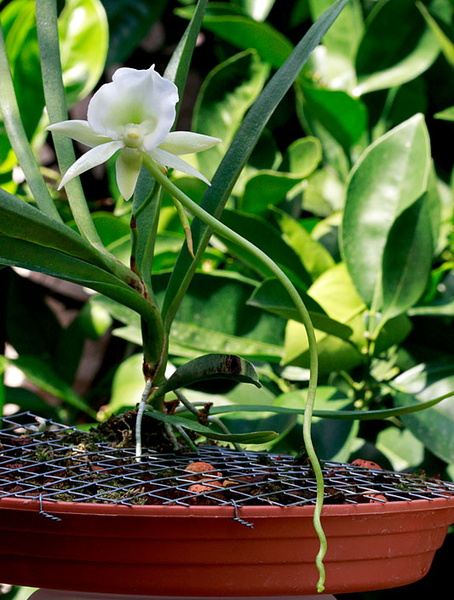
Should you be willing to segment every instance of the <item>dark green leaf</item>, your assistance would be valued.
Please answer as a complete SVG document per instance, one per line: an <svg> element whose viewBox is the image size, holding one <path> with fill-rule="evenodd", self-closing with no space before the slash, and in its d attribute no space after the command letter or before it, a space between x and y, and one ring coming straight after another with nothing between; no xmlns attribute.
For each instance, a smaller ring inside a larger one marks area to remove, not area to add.
<svg viewBox="0 0 454 600"><path fill-rule="evenodd" d="M226 379L246 383L251 383L259 387L261 386L253 364L235 355L217 354L207 354L190 361L179 367L175 371L163 386L158 389L157 394L161 395L177 389L190 386L196 382L217 379Z"/></svg>
<svg viewBox="0 0 454 600"><path fill-rule="evenodd" d="M356 69L358 76L358 85L355 91L357 96L371 91L389 88L401 85L415 78L429 68L438 56L440 49L436 36L427 25L413 0L391 0L378 3L368 19L366 30L358 50L356 62Z"/></svg>
<svg viewBox="0 0 454 600"><path fill-rule="evenodd" d="M247 51L230 58L216 67L206 78L201 88L193 114L192 127L194 131L221 139L221 143L212 148L197 155L197 164L200 171L209 179L213 176L242 122L247 111L261 92L269 72L269 68L260 61L254 52Z"/></svg>
<svg viewBox="0 0 454 600"><path fill-rule="evenodd" d="M211 3L203 20L203 27L240 49L247 50L252 48L256 50L261 59L276 68L280 67L290 55L293 49L291 42L282 34L267 23L258 22L245 15L233 14L229 7L220 3ZM181 9L176 11L180 16L187 16L191 13L186 9Z"/></svg>
<svg viewBox="0 0 454 600"><path fill-rule="evenodd" d="M261 431L242 434L230 434L217 432L197 422L175 415L168 415L155 411L146 411L146 414L162 422L175 426L194 431L207 438L227 442L245 443L256 444L266 443L276 438L278 434L272 431Z"/></svg>
<svg viewBox="0 0 454 600"><path fill-rule="evenodd" d="M107 64L110 65L122 63L128 58L141 42L143 38L150 30L153 24L158 21L167 4L167 0L154 0L151 2L148 0L135 0L133 3L128 0L103 0L103 4L106 10L108 18L110 34L110 40Z"/></svg>
<svg viewBox="0 0 454 600"><path fill-rule="evenodd" d="M301 87L303 94L303 107L305 118L311 122L315 119L341 146L347 152L359 141L366 131L367 121L367 113L364 104L359 100L342 91L317 88L306 85Z"/></svg>
<svg viewBox="0 0 454 600"><path fill-rule="evenodd" d="M386 319L393 317L404 312L415 304L421 297L427 285L431 269L433 252L433 243L430 219L425 194L420 199L400 214L392 226L384 249L382 282L383 290L383 300L382 313Z"/></svg>

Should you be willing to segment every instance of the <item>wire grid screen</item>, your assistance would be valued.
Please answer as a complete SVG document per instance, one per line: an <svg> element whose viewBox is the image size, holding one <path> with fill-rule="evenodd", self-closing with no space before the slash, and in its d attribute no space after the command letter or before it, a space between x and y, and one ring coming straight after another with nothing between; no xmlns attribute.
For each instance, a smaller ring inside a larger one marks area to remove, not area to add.
<svg viewBox="0 0 454 600"><path fill-rule="evenodd" d="M87 448L83 443L73 445L67 441L77 429L47 421L44 432L41 421L29 413L22 413L13 417L0 419L0 498L11 497L44 501L67 501L132 505L181 505L210 504L235 506L258 505L295 506L315 503L316 484L310 465L291 456L247 451L240 451L214 446L200 446L199 453L157 453L147 450L139 463L136 459L134 448L114 448L105 443L98 443ZM427 478L421 475L405 474L331 462L323 462L325 484L325 504L361 503L424 499L449 498L454 496L454 483Z"/></svg>

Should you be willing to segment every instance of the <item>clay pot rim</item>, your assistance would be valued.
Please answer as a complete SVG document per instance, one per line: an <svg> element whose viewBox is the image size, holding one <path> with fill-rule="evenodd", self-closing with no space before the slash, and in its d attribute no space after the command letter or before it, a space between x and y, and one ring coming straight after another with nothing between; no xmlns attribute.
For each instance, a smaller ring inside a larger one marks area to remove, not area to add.
<svg viewBox="0 0 454 600"><path fill-rule="evenodd" d="M201 518L205 517L227 518L231 519L236 509L231 505L212 506L201 505L189 506L167 505L137 505L105 504L81 502L44 501L40 503L39 499L9 498L0 498L0 509L10 509L36 512L41 510L55 515L60 514L73 514L139 516L175 518L180 517L192 517ZM447 498L423 499L352 504L330 504L324 505L322 515L326 517L384 514L430 510L454 509L454 496ZM242 518L291 518L312 517L315 505L295 506L284 507L269 505L238 506Z"/></svg>

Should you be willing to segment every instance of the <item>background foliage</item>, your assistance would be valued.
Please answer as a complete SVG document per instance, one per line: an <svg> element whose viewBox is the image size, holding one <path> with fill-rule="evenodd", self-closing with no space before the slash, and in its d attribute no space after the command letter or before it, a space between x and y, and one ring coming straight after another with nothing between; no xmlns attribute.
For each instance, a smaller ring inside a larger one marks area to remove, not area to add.
<svg viewBox="0 0 454 600"><path fill-rule="evenodd" d="M450 392L454 384L453 327L454 306L453 159L454 38L451 0L351 0L274 114L233 191L221 220L263 249L284 269L305 299L317 329L322 374L317 409L370 411L428 400ZM40 275L7 268L0 271L2 285L0 334L5 351L0 367L4 375L0 398L5 411L26 410L82 426L136 404L143 388L138 315L96 293ZM290 303L263 266L237 246L214 238L172 326L171 363L176 366L205 352L233 352L255 362L263 388L220 382L193 386L185 392L191 400L231 406L223 418L233 432L272 428L282 433L268 448L278 452L299 452L301 443L301 418L259 409L263 406L303 407L307 380L307 341ZM309 25L331 4L331 0L295 0L284 3L270 0L210 2L182 103L178 127L221 137L224 143L193 158L195 167L211 178L247 111L275 69L280 67ZM147 69L153 62L162 74L192 12L192 1L70 0L61 3L60 27L64 79L72 117L85 117L87 98L121 65ZM314 438L320 458L347 461L359 456L396 470L425 470L451 480L454 476L454 403L452 399L424 411L388 421L315 421ZM33 1L15 0L1 5L1 18L16 92L24 123L65 222L72 220L64 195L56 192L55 156L45 133L44 100L40 76ZM129 254L129 206L121 201L110 165L81 176L101 239L118 258L126 261ZM161 299L185 238L168 197L161 213L153 285ZM0 123L0 185L32 204L33 200ZM201 182L173 173L173 180L194 200L200 200L206 187ZM420 588L442 584L437 568ZM442 552L452 552L452 534ZM239 414L244 405L254 406L254 411ZM373 595L393 598L391 590ZM415 585L398 592L414 594Z"/></svg>

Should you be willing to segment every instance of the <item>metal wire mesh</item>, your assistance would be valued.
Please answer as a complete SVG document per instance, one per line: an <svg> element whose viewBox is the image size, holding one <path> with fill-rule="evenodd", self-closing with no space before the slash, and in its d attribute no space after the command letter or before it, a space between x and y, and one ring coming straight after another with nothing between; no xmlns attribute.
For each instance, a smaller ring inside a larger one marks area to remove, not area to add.
<svg viewBox="0 0 454 600"><path fill-rule="evenodd" d="M74 443L76 429L40 419L28 413L22 413L13 417L0 419L0 498L12 497L45 501L73 501L77 502L154 505L159 504L182 505L207 504L243 506L248 505L266 505L289 506L315 504L316 482L309 464L292 456L235 450L214 446L201 446L198 453L158 453L147 449L139 463L132 447L113 447L107 443ZM326 461L323 466L325 481L325 504L382 502L450 497L454 497L454 483L427 478L423 475L406 474Z"/></svg>

